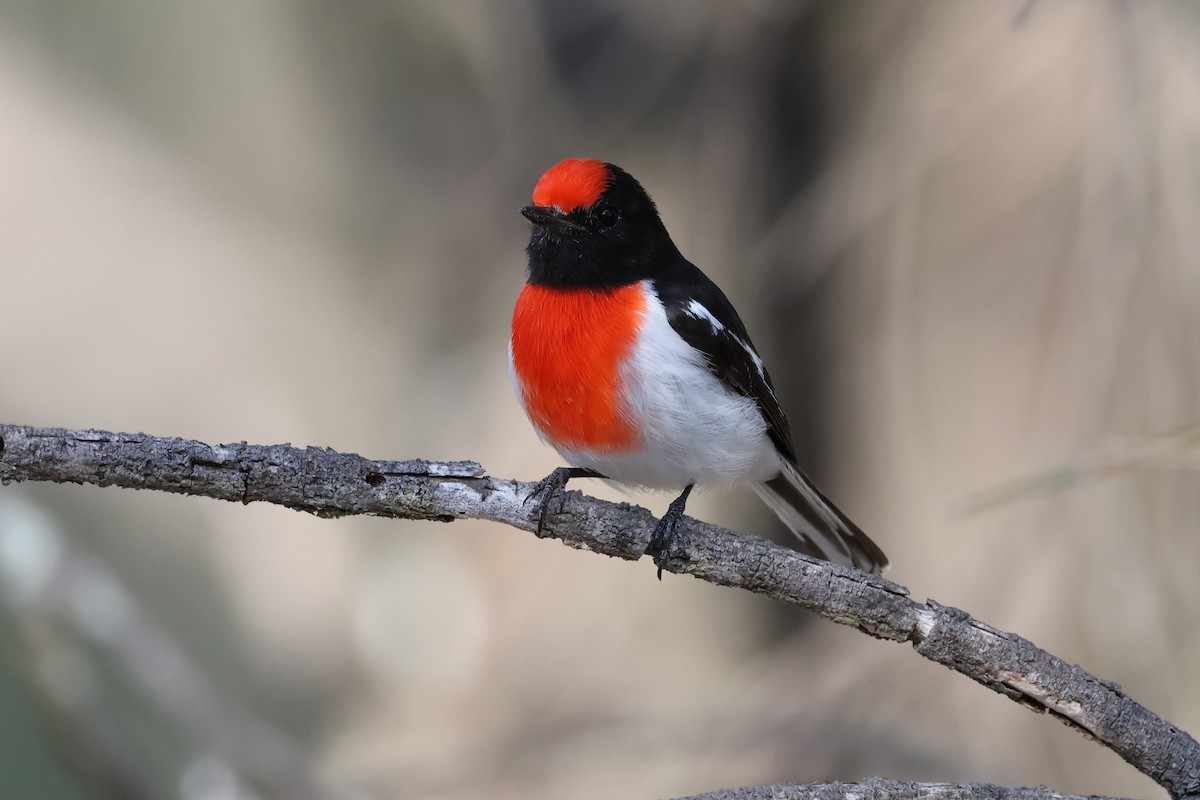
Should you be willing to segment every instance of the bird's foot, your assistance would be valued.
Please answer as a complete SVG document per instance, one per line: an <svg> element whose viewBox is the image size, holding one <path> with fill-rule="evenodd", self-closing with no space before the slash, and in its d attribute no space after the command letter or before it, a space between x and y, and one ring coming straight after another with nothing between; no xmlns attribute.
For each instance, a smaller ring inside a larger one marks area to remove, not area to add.
<svg viewBox="0 0 1200 800"><path fill-rule="evenodd" d="M561 514L565 509L566 496L565 487L570 479L584 477L604 478L605 476L593 470L574 467L560 467L538 482L527 496L524 502L525 506L536 499L540 507L536 534L541 537L552 505L556 500L558 508L556 513Z"/></svg>
<svg viewBox="0 0 1200 800"><path fill-rule="evenodd" d="M651 538L649 549L656 552L655 561L657 568L657 577L661 581L664 567L672 552L679 549L680 541L678 527L684 515L686 503L694 484L689 484L683 491L670 505L666 513L661 517Z"/></svg>

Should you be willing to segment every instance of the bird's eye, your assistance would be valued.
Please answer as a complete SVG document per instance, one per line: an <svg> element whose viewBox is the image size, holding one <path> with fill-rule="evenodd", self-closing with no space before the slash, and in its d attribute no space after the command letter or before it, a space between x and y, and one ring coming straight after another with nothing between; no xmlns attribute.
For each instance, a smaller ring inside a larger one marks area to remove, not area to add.
<svg viewBox="0 0 1200 800"><path fill-rule="evenodd" d="M608 227L615 225L618 220L619 216L618 212L612 207L606 206L598 211L597 218L601 225Z"/></svg>

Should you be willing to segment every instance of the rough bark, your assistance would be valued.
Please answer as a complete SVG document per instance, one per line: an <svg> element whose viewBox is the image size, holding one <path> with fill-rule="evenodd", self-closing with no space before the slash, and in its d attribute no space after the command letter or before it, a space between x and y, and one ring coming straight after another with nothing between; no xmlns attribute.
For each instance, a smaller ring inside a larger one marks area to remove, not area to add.
<svg viewBox="0 0 1200 800"><path fill-rule="evenodd" d="M1029 788L1009 788L988 784L917 783L872 778L850 783L840 782L802 785L790 784L730 789L683 798L678 800L1085 800L1077 796L1062 794L1043 787ZM1111 798L1091 797L1086 800L1114 800Z"/></svg>
<svg viewBox="0 0 1200 800"><path fill-rule="evenodd" d="M1000 631L955 608L911 599L907 589L883 578L811 558L768 541L689 519L682 527L684 544L667 554L663 569L721 585L737 587L792 603L881 639L911 643L920 655L954 670L1034 710L1050 714L1106 746L1178 798L1200 797L1200 744L1125 695L1120 688L1044 651L1017 635ZM536 530L537 509L525 501L533 485L489 476L474 462L376 461L327 449L241 443L215 446L178 438L0 425L0 482L46 481L157 490L243 502L268 502L326 517L363 514L397 518L448 521L461 518L487 519L532 532ZM553 508L542 534L573 547L633 560L646 556L655 520L648 511L625 503L610 503L568 491L560 508Z"/></svg>

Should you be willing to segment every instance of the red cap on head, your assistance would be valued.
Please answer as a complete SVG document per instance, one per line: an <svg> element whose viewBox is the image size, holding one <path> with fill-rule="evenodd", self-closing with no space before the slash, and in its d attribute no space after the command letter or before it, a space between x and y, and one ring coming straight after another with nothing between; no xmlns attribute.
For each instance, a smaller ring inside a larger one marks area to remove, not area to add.
<svg viewBox="0 0 1200 800"><path fill-rule="evenodd" d="M564 214L595 204L608 185L612 177L605 163L594 159L572 158L562 161L545 172L536 185L532 198L535 205L556 207Z"/></svg>

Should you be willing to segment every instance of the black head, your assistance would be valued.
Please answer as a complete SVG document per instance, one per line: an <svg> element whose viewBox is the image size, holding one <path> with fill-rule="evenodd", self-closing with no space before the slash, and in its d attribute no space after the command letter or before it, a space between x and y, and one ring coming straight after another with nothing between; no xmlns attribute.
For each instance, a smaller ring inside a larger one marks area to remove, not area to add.
<svg viewBox="0 0 1200 800"><path fill-rule="evenodd" d="M534 205L522 208L522 214L533 223L529 248L529 283L555 286L609 288L627 285L653 276L657 271L679 255L666 230L650 197L634 178L615 165L589 159L567 159L544 173L533 193Z"/></svg>

